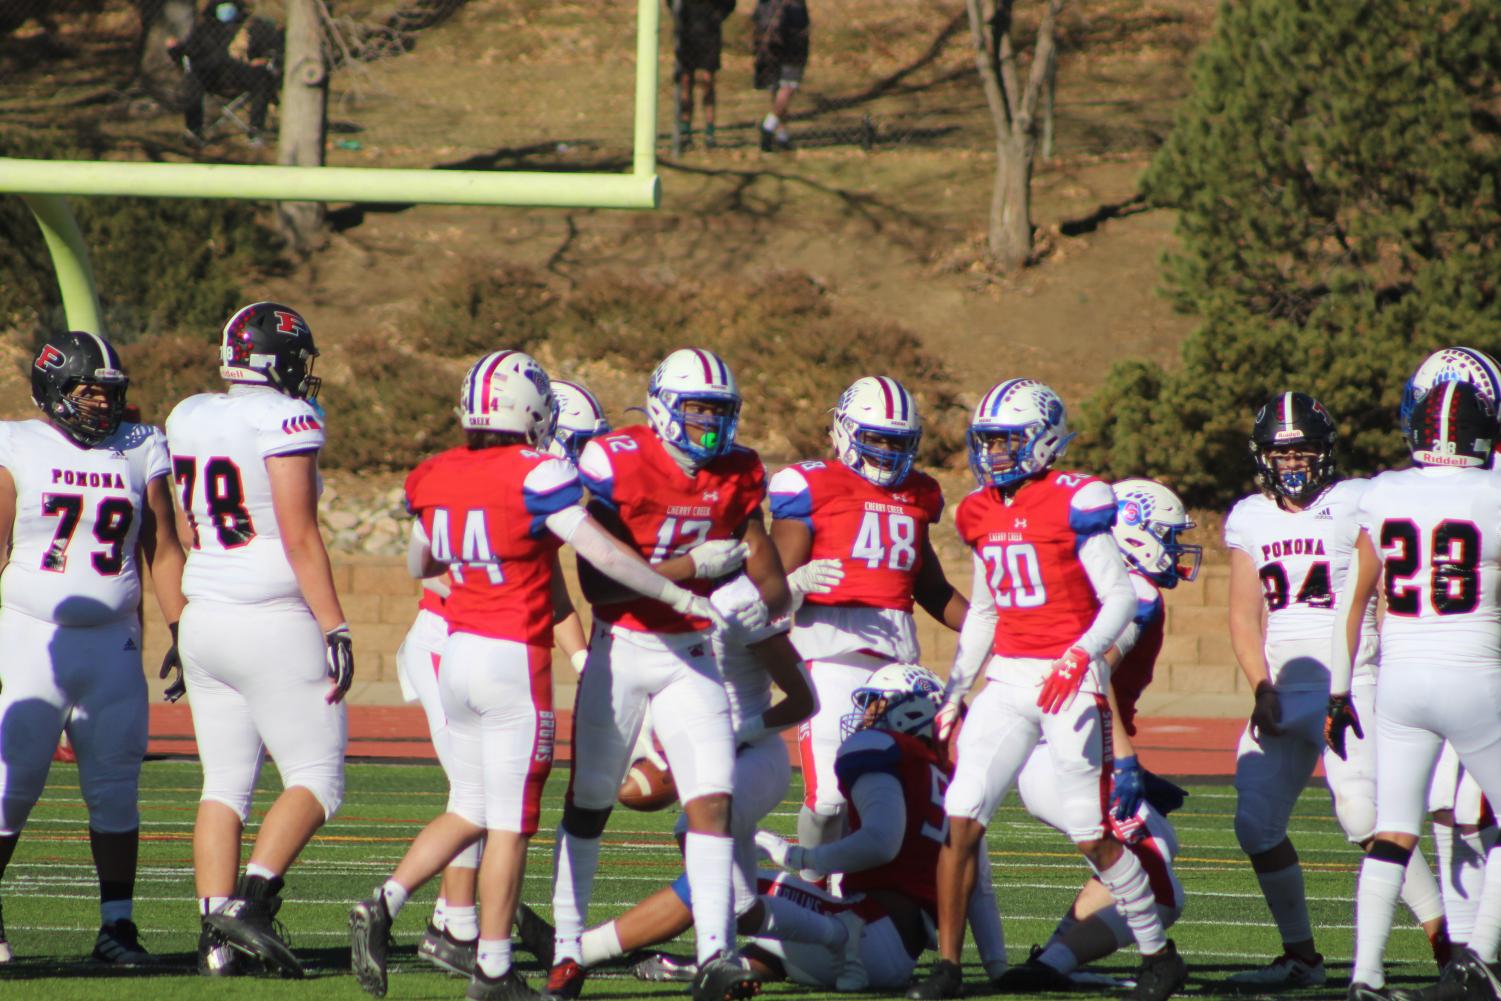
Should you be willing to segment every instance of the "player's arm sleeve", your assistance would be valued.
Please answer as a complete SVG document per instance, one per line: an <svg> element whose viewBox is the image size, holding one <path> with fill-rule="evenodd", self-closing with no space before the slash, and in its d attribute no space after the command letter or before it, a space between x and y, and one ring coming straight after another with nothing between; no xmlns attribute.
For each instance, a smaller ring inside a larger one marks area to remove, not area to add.
<svg viewBox="0 0 1501 1001"><path fill-rule="evenodd" d="M1109 533L1098 533L1083 539L1077 553L1101 605L1091 625L1075 643L1094 660L1100 659L1137 613L1138 602L1117 547Z"/></svg>
<svg viewBox="0 0 1501 1001"><path fill-rule="evenodd" d="M161 477L170 476L172 472L171 459L165 434L162 430L154 426L146 426L147 435L145 473L147 481Z"/></svg>
<svg viewBox="0 0 1501 1001"><path fill-rule="evenodd" d="M901 782L897 776L901 761L901 750L889 735L874 731L861 731L841 745L835 764L836 777L859 815L862 826L842 839L815 848L806 855L808 867L824 874L836 872L857 872L886 864L898 856L906 827L906 806Z"/></svg>
<svg viewBox="0 0 1501 1001"><path fill-rule="evenodd" d="M548 516L544 523L557 537L574 548L579 557L616 582L642 595L672 605L683 601L688 592L655 572L645 561L607 533L580 507L575 505Z"/></svg>
<svg viewBox="0 0 1501 1001"><path fill-rule="evenodd" d="M977 675L987 660L994 645L998 614L989 586L988 573L983 561L977 553L974 557L974 570L969 608L960 631L956 651L944 692L944 703L950 704L959 702L972 686Z"/></svg>
<svg viewBox="0 0 1501 1001"><path fill-rule="evenodd" d="M770 508L773 520L792 520L801 522L811 531L813 530L812 513L812 493L806 479L796 466L783 469L773 476L769 484Z"/></svg>

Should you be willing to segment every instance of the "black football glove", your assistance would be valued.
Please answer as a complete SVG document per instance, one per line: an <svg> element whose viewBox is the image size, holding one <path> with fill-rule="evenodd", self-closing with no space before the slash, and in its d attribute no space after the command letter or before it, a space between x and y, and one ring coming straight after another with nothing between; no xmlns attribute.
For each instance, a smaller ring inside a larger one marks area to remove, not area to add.
<svg viewBox="0 0 1501 1001"><path fill-rule="evenodd" d="M326 698L331 705L342 700L352 684L354 676L354 664L351 633L346 623L341 625L325 633L327 671L335 686Z"/></svg>
<svg viewBox="0 0 1501 1001"><path fill-rule="evenodd" d="M178 650L178 623L172 623L168 625L171 635L171 644L163 659L159 674L159 679L167 679L175 670L176 678L163 692L164 701L174 703L183 697L186 691L181 662Z"/></svg>
<svg viewBox="0 0 1501 1001"><path fill-rule="evenodd" d="M1280 725L1282 717L1279 695L1274 685L1269 681L1263 681L1256 686L1254 707L1250 719L1250 731L1252 738L1259 744L1263 736L1280 736L1284 732Z"/></svg>
<svg viewBox="0 0 1501 1001"><path fill-rule="evenodd" d="M1143 784L1145 800L1159 813L1165 816L1184 805L1188 792L1173 782L1143 768Z"/></svg>
<svg viewBox="0 0 1501 1001"><path fill-rule="evenodd" d="M1364 735L1357 713L1348 693L1341 695L1331 695L1328 702L1324 731L1326 744L1342 760L1346 760L1346 730L1352 731L1357 739L1363 739Z"/></svg>

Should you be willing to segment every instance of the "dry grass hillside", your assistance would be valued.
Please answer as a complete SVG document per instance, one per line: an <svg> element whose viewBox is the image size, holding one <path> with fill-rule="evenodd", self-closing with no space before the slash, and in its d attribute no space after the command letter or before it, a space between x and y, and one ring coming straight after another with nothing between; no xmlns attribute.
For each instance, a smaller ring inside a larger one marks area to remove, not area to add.
<svg viewBox="0 0 1501 1001"><path fill-rule="evenodd" d="M1021 274L997 278L978 261L993 164L988 124L960 0L812 0L813 56L791 125L800 147L790 154L761 154L753 139L765 96L749 92L748 0L726 26L725 70L720 74L722 148L662 158L663 206L656 213L334 205L326 245L283 275L246 275L246 294L285 300L305 311L324 347L330 409L357 429L367 453L332 475L344 495L390 490L401 458L380 434L405 436L403 448L437 444L464 358L519 335L495 276L513 276L547 306L528 319L527 342L556 371L597 383L618 421L644 390L645 375L664 347L690 340L726 347L747 387L745 436L779 461L816 449L825 410L841 385L872 368L914 379L935 422L926 460L945 475L954 501L967 489L956 438L963 411L996 379L1017 375L1041 377L1074 401L1097 386L1112 361L1137 355L1169 360L1192 323L1159 298L1158 256L1171 244L1172 217L1133 204L1136 183L1185 92L1191 54L1210 29L1212 8L1195 0L1113 0L1069 7L1063 22L1054 157L1038 166L1033 187L1040 260ZM459 166L501 169L619 169L627 164L634 5L582 0L472 0L447 22L423 32L407 54L345 68L334 77L330 163L362 166ZM231 134L199 151L181 142L180 119L128 87L133 25L123 4L91 19L64 22L51 40L23 32L0 43L0 74L15 84L2 102L16 127L55 121L59 113L108 138L112 157L270 160ZM17 368L32 332L11 330L0 342L0 408L8 417L28 410ZM869 151L842 137L848 125L869 120L878 140ZM133 374L148 382L160 356L145 353ZM337 4L343 16L374 16L375 4ZM454 320L476 287L490 297ZM45 41L61 54L39 61L33 50ZM274 0L257 9L278 17Z"/></svg>

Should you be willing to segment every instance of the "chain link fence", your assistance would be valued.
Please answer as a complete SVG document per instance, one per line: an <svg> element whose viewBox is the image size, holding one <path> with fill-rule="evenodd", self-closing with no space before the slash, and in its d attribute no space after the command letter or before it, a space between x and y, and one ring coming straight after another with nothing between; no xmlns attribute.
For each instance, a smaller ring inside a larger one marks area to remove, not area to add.
<svg viewBox="0 0 1501 1001"><path fill-rule="evenodd" d="M629 0L316 0L331 65L328 156L330 164L487 169L615 170L629 167L635 74L636 10ZM691 163L787 151L859 155L897 148L988 153L995 143L961 0L663 0L659 152ZM28 129L88 136L98 155L265 161L274 155L284 0L0 0L0 136L14 150ZM1160 94L1124 55L1161 27L1160 4L1119 2L1064 23L1056 121L1046 139L1056 155L1152 148L1166 131L1181 86ZM1070 62L1069 52L1110 32L1122 43L1123 63Z"/></svg>

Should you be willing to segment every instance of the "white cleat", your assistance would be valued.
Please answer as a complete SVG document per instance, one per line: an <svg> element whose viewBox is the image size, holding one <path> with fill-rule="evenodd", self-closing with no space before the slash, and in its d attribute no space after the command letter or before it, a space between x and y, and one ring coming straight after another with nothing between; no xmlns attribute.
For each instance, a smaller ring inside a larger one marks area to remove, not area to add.
<svg viewBox="0 0 1501 1001"><path fill-rule="evenodd" d="M1319 987L1326 983L1326 974L1322 956L1318 956L1312 964L1289 954L1283 954L1261 969L1240 972L1227 977L1227 985L1236 990L1262 992Z"/></svg>

